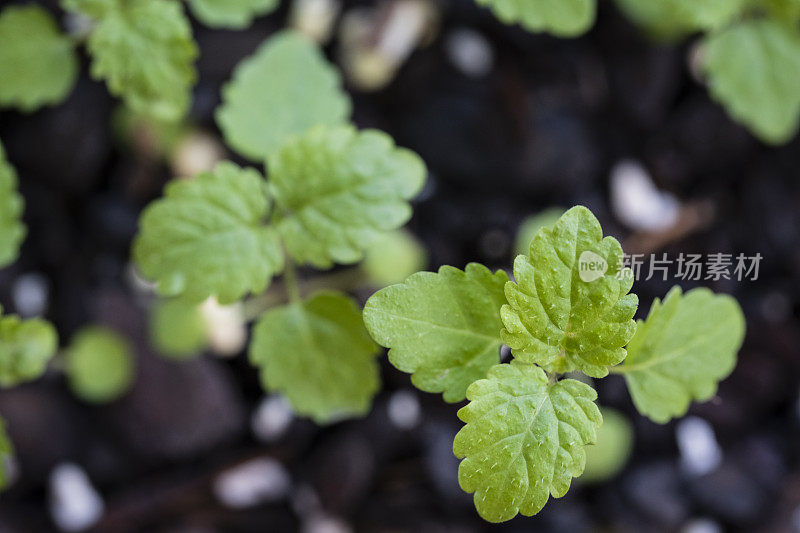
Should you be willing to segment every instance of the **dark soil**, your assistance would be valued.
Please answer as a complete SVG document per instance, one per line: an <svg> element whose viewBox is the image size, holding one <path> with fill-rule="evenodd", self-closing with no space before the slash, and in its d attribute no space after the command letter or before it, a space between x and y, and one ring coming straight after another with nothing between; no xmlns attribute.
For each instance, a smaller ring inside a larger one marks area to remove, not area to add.
<svg viewBox="0 0 800 533"><path fill-rule="evenodd" d="M693 519L709 518L726 531L793 531L800 506L800 139L778 148L765 147L732 122L688 73L687 46L672 48L649 43L605 1L596 28L578 40L558 40L503 25L470 0L443 2L441 35L458 26L477 29L492 43L497 61L488 77L465 77L448 62L442 38L413 54L389 88L374 94L353 93L357 125L382 129L426 159L431 181L409 227L427 246L433 267L479 261L496 268L511 265L513 236L523 218L551 205L588 205L598 216L606 232L625 242L632 235L611 213L608 182L611 166L625 157L641 161L658 185L686 202L709 201L715 210L711 224L650 251L763 254L759 280L703 282L714 290L735 295L746 313L748 329L738 366L714 400L689 410L712 424L724 454L721 466L703 477L689 476L680 469L674 423L659 426L636 414L621 377L599 382L600 404L620 409L635 420L636 442L633 456L622 474L598 486L575 485L565 498L550 501L540 515L494 527L482 521L457 483L451 439L461 425L455 416L458 405L445 405L437 395L418 393L423 415L417 430L403 431L387 422L387 401L393 391L411 388L409 377L383 362L384 387L368 417L321 428L297 419L284 437L270 446L258 442L249 430L248 418L262 396L256 374L244 355L224 360L206 356L182 364L155 357L146 337L146 305L134 296L126 277L137 215L170 177L166 165L148 164L113 141L109 119L115 104L103 85L88 78L86 64L76 90L65 104L28 115L0 112L0 137L20 175L29 233L19 261L0 272L0 303L13 312L11 289L20 274L43 274L51 285L48 317L57 325L63 341L88 321L106 323L128 334L137 345L140 374L132 394L113 404L93 408L75 399L55 372L35 383L0 392L0 407L18 451L22 477L0 500L0 531L50 531L46 481L55 464L70 460L83 466L107 503L99 531L290 531L302 527L308 511L297 494L314 490L324 510L360 531L672 531ZM243 32L215 31L194 25L202 52L191 120L211 131L220 88L234 66L285 20L286 7ZM245 510L231 510L219 504L211 490L211 480L223 468L262 454L282 461L292 477L295 497ZM639 281L640 317L672 283Z"/></svg>

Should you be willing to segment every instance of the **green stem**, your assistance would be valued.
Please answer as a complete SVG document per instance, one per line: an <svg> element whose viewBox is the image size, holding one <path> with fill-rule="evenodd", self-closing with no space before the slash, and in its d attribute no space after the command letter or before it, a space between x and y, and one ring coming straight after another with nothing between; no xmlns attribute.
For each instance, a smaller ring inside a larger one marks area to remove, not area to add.
<svg viewBox="0 0 800 533"><path fill-rule="evenodd" d="M296 303L300 302L302 298L295 265L287 255L284 271L284 282L288 298L291 303Z"/></svg>

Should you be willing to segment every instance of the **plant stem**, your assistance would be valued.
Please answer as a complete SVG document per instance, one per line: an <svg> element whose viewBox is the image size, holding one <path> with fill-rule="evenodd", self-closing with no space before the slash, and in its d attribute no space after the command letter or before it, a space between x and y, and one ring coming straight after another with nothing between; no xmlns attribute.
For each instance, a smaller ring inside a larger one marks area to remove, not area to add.
<svg viewBox="0 0 800 533"><path fill-rule="evenodd" d="M302 301L299 284L295 265L287 255L284 271L284 282L288 298L291 303L296 303Z"/></svg>

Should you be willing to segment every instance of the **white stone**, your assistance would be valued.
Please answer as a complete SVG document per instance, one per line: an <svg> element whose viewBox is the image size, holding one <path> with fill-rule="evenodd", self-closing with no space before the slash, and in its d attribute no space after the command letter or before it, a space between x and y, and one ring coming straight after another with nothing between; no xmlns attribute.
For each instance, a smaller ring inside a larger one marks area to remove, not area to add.
<svg viewBox="0 0 800 533"><path fill-rule="evenodd" d="M690 416L679 421L676 427L676 437L681 459L681 466L686 473L695 476L701 476L715 470L720 464L722 460L722 451L717 442L713 428L704 420L698 417Z"/></svg>
<svg viewBox="0 0 800 533"><path fill-rule="evenodd" d="M36 273L28 273L20 276L15 280L12 290L12 296L17 314L25 318L42 315L46 311L49 298L49 285L47 280L43 275Z"/></svg>
<svg viewBox="0 0 800 533"><path fill-rule="evenodd" d="M334 24L342 7L337 0L293 0L291 7L289 21L290 25L318 43L323 44L330 40Z"/></svg>
<svg viewBox="0 0 800 533"><path fill-rule="evenodd" d="M388 403L388 416L393 425L398 428L404 430L411 430L419 424L421 411L418 397L412 391L406 390L401 390L392 394Z"/></svg>
<svg viewBox="0 0 800 533"><path fill-rule="evenodd" d="M338 518L322 514L316 514L304 521L302 528L302 533L349 533L353 531L349 524Z"/></svg>
<svg viewBox="0 0 800 533"><path fill-rule="evenodd" d="M104 509L104 502L99 494L92 485L84 470L76 464L70 463L60 463L52 470L49 480L49 508L52 520L61 531L74 532L86 530L95 524L102 516Z"/></svg>
<svg viewBox="0 0 800 533"><path fill-rule="evenodd" d="M453 30L446 36L445 49L450 62L465 75L476 78L486 76L491 70L494 63L494 52L490 44L482 34L470 28L459 28Z"/></svg>
<svg viewBox="0 0 800 533"><path fill-rule="evenodd" d="M623 160L615 165L611 173L611 202L616 217L623 223L632 229L647 231L660 231L668 229L677 222L681 205L678 200L671 194L660 191L656 188L650 176L643 166L637 162L629 160Z"/></svg>
<svg viewBox="0 0 800 533"><path fill-rule="evenodd" d="M233 356L239 353L244 348L247 338L246 322L242 310L241 301L231 305L220 305L215 298L211 297L204 302L200 308L203 319L206 325L210 348L215 354L225 356Z"/></svg>
<svg viewBox="0 0 800 533"><path fill-rule="evenodd" d="M253 433L260 441L268 443L276 441L285 434L294 417L291 407L286 399L278 395L273 396L265 396L261 401L251 417L251 429Z"/></svg>
<svg viewBox="0 0 800 533"><path fill-rule="evenodd" d="M697 518L688 521L682 529L682 533L722 533L722 528L718 523L709 518Z"/></svg>
<svg viewBox="0 0 800 533"><path fill-rule="evenodd" d="M215 479L213 486L214 494L221 503L232 508L245 508L255 506L267 502L275 501L285 497L289 490L291 483L290 476L281 463L273 459L267 458L258 458L243 463L224 472Z"/></svg>

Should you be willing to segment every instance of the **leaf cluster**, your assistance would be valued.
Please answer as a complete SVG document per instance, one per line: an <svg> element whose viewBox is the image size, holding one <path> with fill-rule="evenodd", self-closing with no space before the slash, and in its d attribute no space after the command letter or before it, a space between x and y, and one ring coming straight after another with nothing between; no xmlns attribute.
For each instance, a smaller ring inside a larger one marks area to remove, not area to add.
<svg viewBox="0 0 800 533"><path fill-rule="evenodd" d="M604 237L599 223L588 209L578 206L567 211L554 224L541 227L524 255L516 257L512 281L504 271L493 272L474 262L463 271L445 265L436 273L423 272L412 275L403 283L380 290L367 301L363 320L375 341L389 349L389 361L399 369L412 374L412 383L426 392L442 392L446 402L469 401L457 414L465 424L454 440L454 453L460 458L459 483L465 491L474 493L475 506L482 517L493 522L507 521L517 514L534 515L544 506L550 496L561 497L568 491L572 478L582 474L586 460L586 446L595 443L602 420L593 387L564 374L579 372L598 379L613 373L623 374L638 411L660 424L686 413L691 401L702 401L714 396L718 382L732 372L745 329L743 314L733 298L697 288L685 294L676 286L663 301L656 300L646 320L634 322L639 299L630 292L634 280L630 270L622 267L622 247L613 237ZM501 345L509 345L514 360L500 362ZM587 268L590 264L603 266L598 274Z"/></svg>

